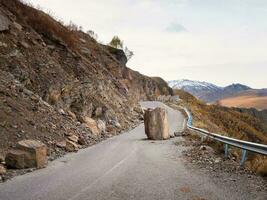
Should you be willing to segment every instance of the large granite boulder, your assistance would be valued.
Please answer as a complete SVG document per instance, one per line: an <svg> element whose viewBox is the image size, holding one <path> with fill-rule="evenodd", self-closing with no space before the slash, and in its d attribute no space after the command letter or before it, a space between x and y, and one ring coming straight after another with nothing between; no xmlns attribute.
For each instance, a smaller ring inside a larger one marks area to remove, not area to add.
<svg viewBox="0 0 267 200"><path fill-rule="evenodd" d="M145 132L148 138L148 139L155 140L162 140L169 139L170 135L169 134L169 126L167 116L167 112L165 109L161 108L157 107L159 108L151 109L147 109L145 112L144 118L145 128Z"/></svg>
<svg viewBox="0 0 267 200"><path fill-rule="evenodd" d="M5 158L6 164L9 168L15 168L19 169L28 168L44 168L47 164L47 150L46 145L39 141L31 140L23 140L19 142L18 143L15 149L10 149Z"/></svg>

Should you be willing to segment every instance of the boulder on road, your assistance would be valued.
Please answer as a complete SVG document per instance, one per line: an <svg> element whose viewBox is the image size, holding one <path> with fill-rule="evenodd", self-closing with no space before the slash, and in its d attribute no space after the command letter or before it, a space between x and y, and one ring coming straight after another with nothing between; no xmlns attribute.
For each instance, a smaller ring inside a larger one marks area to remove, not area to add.
<svg viewBox="0 0 267 200"><path fill-rule="evenodd" d="M39 141L31 140L23 140L19 142L18 143L15 149L11 149L7 154L5 159L7 167L20 169L25 168L35 168L33 167L40 168L44 168L47 164L47 150L46 145Z"/></svg>
<svg viewBox="0 0 267 200"><path fill-rule="evenodd" d="M169 139L170 135L169 134L169 128L167 116L167 112L165 109L161 108L157 107L159 108L151 109L147 109L145 112L144 118L145 128L145 132L148 138L148 139L157 140L162 140Z"/></svg>

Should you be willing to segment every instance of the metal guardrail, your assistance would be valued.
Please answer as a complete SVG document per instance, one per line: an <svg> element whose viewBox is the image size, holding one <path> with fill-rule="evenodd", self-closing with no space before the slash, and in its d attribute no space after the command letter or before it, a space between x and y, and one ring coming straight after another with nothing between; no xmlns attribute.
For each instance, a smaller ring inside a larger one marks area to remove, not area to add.
<svg viewBox="0 0 267 200"><path fill-rule="evenodd" d="M229 145L242 149L242 158L240 164L241 165L243 165L246 159L247 150L248 151L249 151L261 154L266 156L267 154L267 145L255 143L250 142L236 139L224 136L218 134L212 133L206 130L194 127L192 124L193 120L191 113L189 112L187 108L183 108L186 113L188 117L187 126L188 128L201 134L201 141L203 142L205 138L206 137L211 138L217 141L224 143L225 156L228 156L228 153Z"/></svg>

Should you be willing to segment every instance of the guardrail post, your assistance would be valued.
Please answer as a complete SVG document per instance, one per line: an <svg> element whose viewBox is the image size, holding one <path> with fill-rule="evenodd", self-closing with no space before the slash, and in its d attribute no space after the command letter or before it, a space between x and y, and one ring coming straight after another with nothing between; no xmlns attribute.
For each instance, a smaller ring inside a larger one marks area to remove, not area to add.
<svg viewBox="0 0 267 200"><path fill-rule="evenodd" d="M246 160L246 158L247 150L244 150L243 148L242 153L242 158L240 164L242 166L243 166Z"/></svg>
<svg viewBox="0 0 267 200"><path fill-rule="evenodd" d="M224 144L225 157L228 157L228 151L229 145L228 144Z"/></svg>

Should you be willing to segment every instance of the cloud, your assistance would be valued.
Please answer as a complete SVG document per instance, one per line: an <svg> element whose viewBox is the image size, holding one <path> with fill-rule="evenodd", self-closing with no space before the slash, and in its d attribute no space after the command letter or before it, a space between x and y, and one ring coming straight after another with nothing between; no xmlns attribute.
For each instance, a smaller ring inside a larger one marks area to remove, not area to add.
<svg viewBox="0 0 267 200"><path fill-rule="evenodd" d="M187 32L187 29L182 25L177 23L173 23L169 25L166 29L167 32Z"/></svg>

